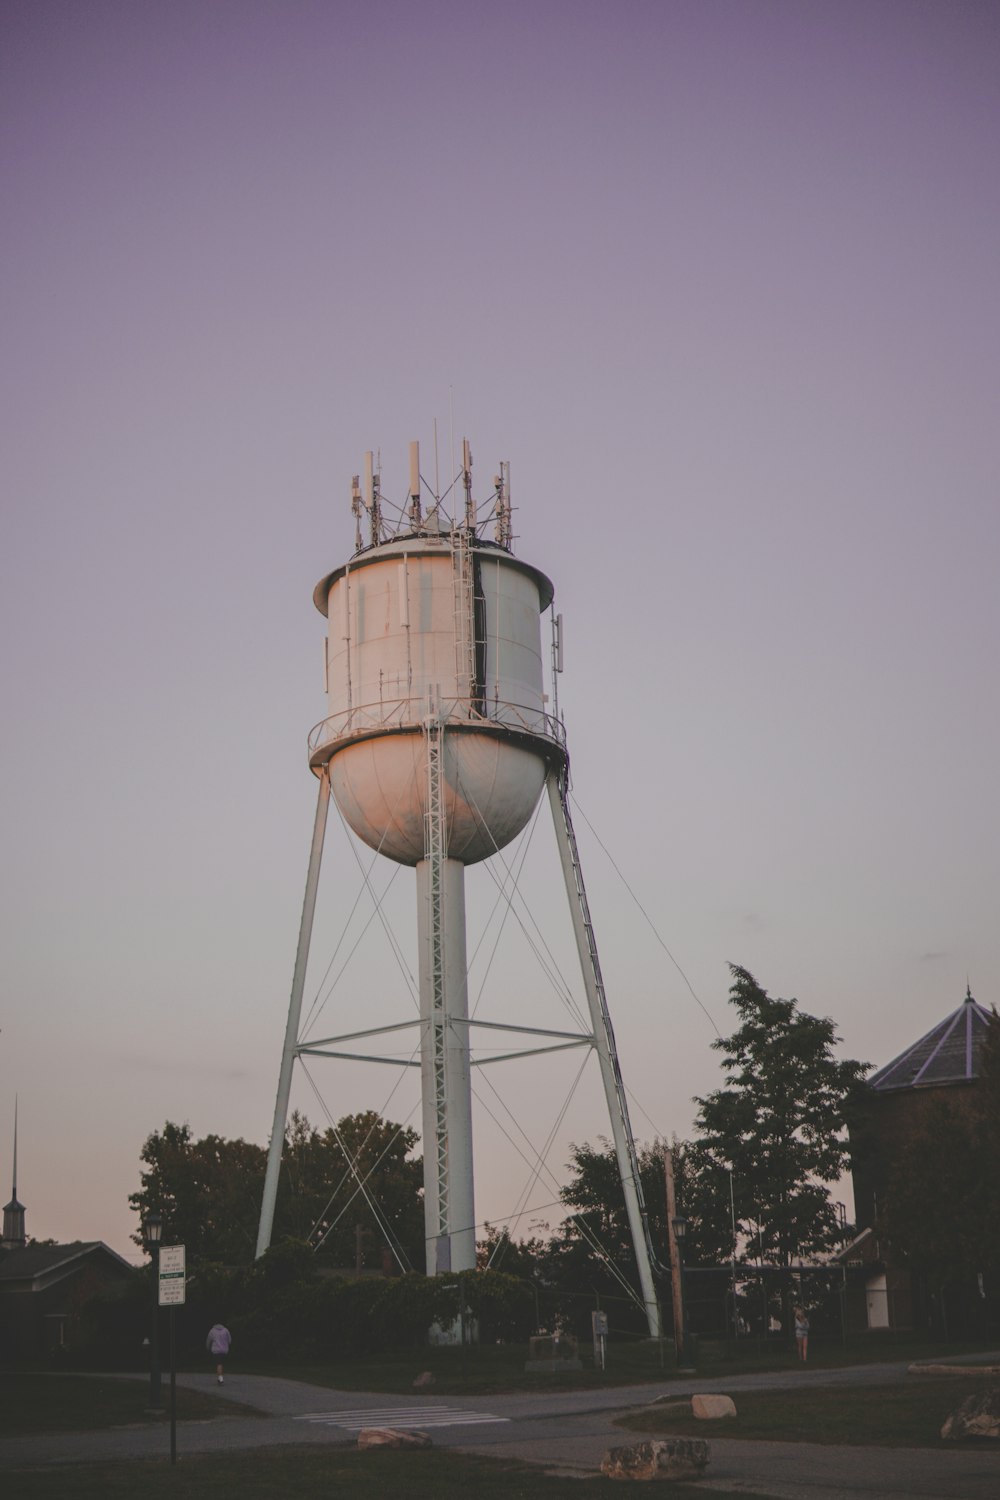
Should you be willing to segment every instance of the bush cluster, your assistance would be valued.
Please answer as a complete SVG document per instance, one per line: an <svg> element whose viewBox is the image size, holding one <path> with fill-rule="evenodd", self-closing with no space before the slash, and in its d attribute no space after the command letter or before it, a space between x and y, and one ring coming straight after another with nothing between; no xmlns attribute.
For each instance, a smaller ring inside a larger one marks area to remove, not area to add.
<svg viewBox="0 0 1000 1500"><path fill-rule="evenodd" d="M209 1265L189 1274L186 1305L177 1311L176 1331L178 1360L187 1363L202 1356L206 1331L217 1320L229 1325L240 1359L295 1358L336 1359L425 1346L434 1323L447 1328L458 1318L460 1293L467 1318L475 1320L481 1342L526 1341L534 1326L534 1300L530 1285L513 1276L483 1269L458 1275L351 1278L324 1272L307 1244L287 1240L275 1246L253 1266L233 1268ZM75 1364L137 1369L148 1356L147 1337L151 1320L152 1290L150 1272L138 1272L135 1287L124 1297L91 1303L77 1341Z"/></svg>

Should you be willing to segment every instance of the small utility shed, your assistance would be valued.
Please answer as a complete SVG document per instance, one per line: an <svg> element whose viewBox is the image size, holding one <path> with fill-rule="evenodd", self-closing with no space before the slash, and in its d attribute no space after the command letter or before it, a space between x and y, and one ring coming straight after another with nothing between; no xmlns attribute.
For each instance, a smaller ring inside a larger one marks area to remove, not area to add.
<svg viewBox="0 0 1000 1500"><path fill-rule="evenodd" d="M103 1242L76 1242L65 1244L31 1244L0 1250L0 1361L6 1364L34 1361L72 1347L76 1322L82 1308L96 1296L123 1290L136 1274L132 1266Z"/></svg>

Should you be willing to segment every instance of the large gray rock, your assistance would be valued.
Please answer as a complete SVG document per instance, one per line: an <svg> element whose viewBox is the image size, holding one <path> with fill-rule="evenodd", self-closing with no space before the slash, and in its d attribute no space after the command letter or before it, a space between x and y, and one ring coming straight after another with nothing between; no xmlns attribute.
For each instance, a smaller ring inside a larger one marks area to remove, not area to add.
<svg viewBox="0 0 1000 1500"><path fill-rule="evenodd" d="M601 1466L602 1474L612 1479L625 1481L686 1480L700 1477L709 1460L709 1445L704 1439L677 1437L665 1439L645 1441L633 1446L612 1448L606 1453Z"/></svg>
<svg viewBox="0 0 1000 1500"><path fill-rule="evenodd" d="M958 1440L972 1438L1000 1440L1000 1388L995 1387L975 1395L969 1396L946 1420L941 1430L941 1438L948 1440Z"/></svg>
<svg viewBox="0 0 1000 1500"><path fill-rule="evenodd" d="M729 1396L716 1394L696 1394L691 1397L691 1409L693 1417L703 1420L715 1420L725 1418L735 1417L737 1413L735 1404Z"/></svg>
<svg viewBox="0 0 1000 1500"><path fill-rule="evenodd" d="M359 1449L382 1447L397 1449L425 1449L433 1446L429 1434L415 1430L373 1427L360 1429L356 1443Z"/></svg>

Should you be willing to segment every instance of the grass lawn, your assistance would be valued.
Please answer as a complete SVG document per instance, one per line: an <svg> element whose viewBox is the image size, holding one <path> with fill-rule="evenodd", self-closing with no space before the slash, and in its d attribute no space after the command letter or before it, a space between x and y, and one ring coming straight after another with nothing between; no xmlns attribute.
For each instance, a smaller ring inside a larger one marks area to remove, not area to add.
<svg viewBox="0 0 1000 1500"><path fill-rule="evenodd" d="M30 1372L0 1374L0 1435L9 1436L43 1432L76 1431L146 1423L163 1426L169 1418L169 1378L163 1382L163 1400L167 1418L148 1416L149 1378L136 1380ZM177 1420L203 1419L252 1412L256 1409L177 1387Z"/></svg>
<svg viewBox="0 0 1000 1500"><path fill-rule="evenodd" d="M333 1497L348 1497L352 1500L382 1500L395 1495L410 1500L498 1500L584 1500L596 1496L621 1495L621 1484L608 1478L554 1478L533 1467L432 1449L423 1452L359 1451L351 1446L259 1449L250 1454L210 1455L179 1459L176 1468L160 1460L58 1467L52 1470L17 1471L9 1475L11 1492L23 1500L164 1500L226 1500L227 1496L265 1500L293 1494L297 1500L329 1500ZM670 1496L689 1497L706 1491L697 1485L670 1484ZM740 1491L746 1500L769 1500L768 1495Z"/></svg>
<svg viewBox="0 0 1000 1500"><path fill-rule="evenodd" d="M939 1431L946 1417L968 1396L981 1390L985 1383L972 1378L909 1377L899 1384L856 1388L833 1387L775 1391L733 1391L738 1416L716 1421L699 1421L690 1414L690 1407L655 1406L623 1416L617 1425L651 1436L688 1435L825 1443L954 1449L958 1444L942 1442Z"/></svg>

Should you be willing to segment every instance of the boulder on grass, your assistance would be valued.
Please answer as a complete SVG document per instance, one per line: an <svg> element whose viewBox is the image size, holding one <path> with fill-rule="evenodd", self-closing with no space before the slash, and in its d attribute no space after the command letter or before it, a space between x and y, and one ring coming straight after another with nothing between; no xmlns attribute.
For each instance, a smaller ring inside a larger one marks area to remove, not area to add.
<svg viewBox="0 0 1000 1500"><path fill-rule="evenodd" d="M606 1453L601 1465L601 1472L606 1477L624 1481L687 1480L700 1477L708 1462L709 1454L708 1443L703 1439L677 1437L667 1439L646 1441L633 1446L612 1448Z"/></svg>
<svg viewBox="0 0 1000 1500"><path fill-rule="evenodd" d="M417 1430L372 1427L360 1429L356 1443L360 1450L381 1447L397 1449L424 1449L432 1447L432 1440L428 1434Z"/></svg>
<svg viewBox="0 0 1000 1500"><path fill-rule="evenodd" d="M737 1413L735 1404L729 1396L716 1394L694 1394L691 1399L691 1412L695 1418L703 1420L715 1420L725 1418L735 1417Z"/></svg>
<svg viewBox="0 0 1000 1500"><path fill-rule="evenodd" d="M940 1431L943 1439L956 1441L971 1438L1000 1440L1000 1387L993 1387L981 1393L967 1397L954 1412L949 1415Z"/></svg>

